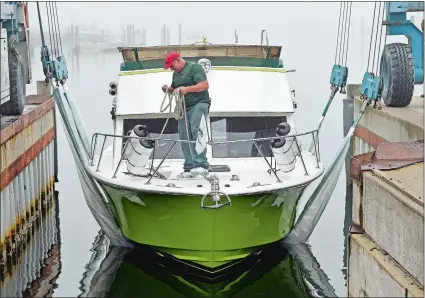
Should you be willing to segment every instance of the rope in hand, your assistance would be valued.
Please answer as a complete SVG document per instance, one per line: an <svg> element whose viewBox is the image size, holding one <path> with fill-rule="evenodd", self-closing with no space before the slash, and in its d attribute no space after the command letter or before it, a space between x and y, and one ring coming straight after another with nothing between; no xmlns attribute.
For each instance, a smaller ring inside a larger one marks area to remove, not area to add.
<svg viewBox="0 0 425 298"><path fill-rule="evenodd" d="M173 99L175 100L176 104L174 111L174 118L177 120L182 119L186 108L185 106L184 95L180 95L179 92L179 88L175 89L171 94L168 91L168 87L169 86L165 85L166 89L163 100L161 105L160 110L161 113L165 112L167 108L169 109L169 113L171 113L171 108ZM167 102L166 101L168 95L168 103L164 108L164 104ZM168 116L167 121L169 118Z"/></svg>
<svg viewBox="0 0 425 298"><path fill-rule="evenodd" d="M163 100L161 104L160 111L162 113L168 109L168 113L171 114L172 112L172 104L173 100L175 101L174 116L175 119L178 120L185 118L186 133L187 140L189 141L189 135L187 118L185 100L184 95L181 95L179 91L180 88L176 88L171 94L168 91L168 87L169 86L165 85L165 92ZM159 136L159 140L161 138L170 118L168 115L165 123ZM192 158L193 160L193 155L192 148L191 144L188 144ZM161 144L158 142L157 146L162 147L167 143L165 142ZM168 104L164 107L167 98L168 96Z"/></svg>

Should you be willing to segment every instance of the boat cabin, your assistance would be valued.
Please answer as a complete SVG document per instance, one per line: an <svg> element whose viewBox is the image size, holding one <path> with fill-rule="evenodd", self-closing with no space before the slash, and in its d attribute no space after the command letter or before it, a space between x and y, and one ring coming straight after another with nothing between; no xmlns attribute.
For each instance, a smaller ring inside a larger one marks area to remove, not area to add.
<svg viewBox="0 0 425 298"><path fill-rule="evenodd" d="M279 123L286 122L294 126L292 118L294 107L286 71L280 58L281 47L260 45L181 45L177 46L166 46L127 48L119 48L124 60L121 66L117 86L114 128L114 135L125 135L137 124L146 124L152 137L159 137L167 117L171 117L161 138L178 139L177 123L173 114L159 113L164 94L161 89L164 84L171 85L172 71L164 69L164 58L171 51L179 52L184 60L200 62L206 72L209 83L209 92L211 99L210 111L207 125L211 141L223 141L271 137L276 136L275 129ZM229 144L216 144L208 149L209 158L238 158L261 157L256 147L242 143L233 143ZM167 159L184 159L180 145L174 147ZM164 158L172 143L156 148L155 158ZM123 141L116 140L114 150L115 160L119 159ZM268 145L262 149L269 157L272 153Z"/></svg>

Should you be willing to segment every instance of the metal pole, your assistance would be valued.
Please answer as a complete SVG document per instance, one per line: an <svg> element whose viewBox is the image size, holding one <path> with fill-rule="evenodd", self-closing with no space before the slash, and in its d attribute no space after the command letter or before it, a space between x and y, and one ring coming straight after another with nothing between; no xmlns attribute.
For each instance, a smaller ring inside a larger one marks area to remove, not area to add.
<svg viewBox="0 0 425 298"><path fill-rule="evenodd" d="M347 85L347 98L343 98L343 130L344 136L346 136L354 121L354 98L356 94L360 94L360 85ZM353 151L353 142L354 138L351 138L350 142L350 146L349 150L350 154L347 154L345 160L346 177L346 181L347 185L352 185L352 180L350 177L350 164L351 156L354 152Z"/></svg>
<svg viewBox="0 0 425 298"><path fill-rule="evenodd" d="M294 140L297 146L298 150L300 154L299 155L301 159L305 172L305 175L309 176L307 175L309 175L307 170L306 167L302 154L302 152L296 137L294 137Z"/></svg>
<svg viewBox="0 0 425 298"><path fill-rule="evenodd" d="M146 185L150 184L151 179L153 178L159 169L162 164L166 159L172 150L175 146L177 142L175 140L174 142L170 149L167 153L166 155L161 161L158 166L155 170L154 172L149 179L145 184ZM152 165L154 161L155 160L152 160Z"/></svg>
<svg viewBox="0 0 425 298"><path fill-rule="evenodd" d="M276 172L275 170L274 172L273 166L268 162L267 158L266 158L257 144L256 141L253 141L253 142L257 149L264 159L268 165L270 169L274 174L278 181L278 182L282 182L278 176Z"/></svg>
<svg viewBox="0 0 425 298"><path fill-rule="evenodd" d="M99 160L97 165L96 172L100 171L99 170L100 163L102 158L105 144L106 140L106 136L105 136L103 141L101 150ZM116 173L117 172L115 172L114 177Z"/></svg>

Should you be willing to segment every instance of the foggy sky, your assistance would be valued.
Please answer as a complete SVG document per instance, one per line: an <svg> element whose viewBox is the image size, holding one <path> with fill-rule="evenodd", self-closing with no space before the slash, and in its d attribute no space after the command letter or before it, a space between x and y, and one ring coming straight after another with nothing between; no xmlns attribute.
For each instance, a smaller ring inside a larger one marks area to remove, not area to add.
<svg viewBox="0 0 425 298"><path fill-rule="evenodd" d="M178 24L182 23L183 42L192 43L194 38L200 40L202 35L206 36L208 41L214 44L221 43L234 43L234 30L237 30L240 44L260 44L261 29L266 29L271 45L282 45L282 57L286 68L308 71L327 82L334 59L339 16L340 2L202 2L61 2L57 2L60 26L64 28L72 24L89 26L94 24L105 29L109 29L119 34L122 25L134 24L136 29L147 28L147 45L159 45L161 40L161 25L166 24L170 30L170 44L178 43ZM353 80L358 84L366 70L374 2L353 2L348 55L348 65L350 69L349 82ZM39 32L37 11L35 2L29 2L30 26ZM45 30L47 26L45 2L40 2L41 13ZM405 37L388 36L386 42L407 41ZM422 13L408 13L419 19L415 22L419 26ZM363 17L364 22L363 39L361 35L361 21Z"/></svg>

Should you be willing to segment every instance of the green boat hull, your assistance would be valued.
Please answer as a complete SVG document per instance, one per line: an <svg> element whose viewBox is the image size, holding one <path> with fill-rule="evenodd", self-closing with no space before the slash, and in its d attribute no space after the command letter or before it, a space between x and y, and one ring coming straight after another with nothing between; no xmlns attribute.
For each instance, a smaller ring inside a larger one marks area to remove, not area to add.
<svg viewBox="0 0 425 298"><path fill-rule="evenodd" d="M210 267L216 267L236 259L244 258L249 254L261 248L261 246L281 240L292 228L294 224L297 204L305 186L301 186L270 193L236 196L231 196L231 206L225 206L219 209L201 209L201 196L177 195L141 192L113 187L109 185L102 185L108 196L108 202L117 223L125 237L136 243L147 245L155 249L172 255L180 259L191 261Z"/></svg>

